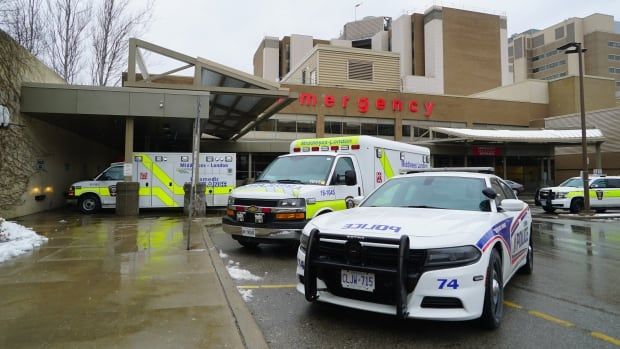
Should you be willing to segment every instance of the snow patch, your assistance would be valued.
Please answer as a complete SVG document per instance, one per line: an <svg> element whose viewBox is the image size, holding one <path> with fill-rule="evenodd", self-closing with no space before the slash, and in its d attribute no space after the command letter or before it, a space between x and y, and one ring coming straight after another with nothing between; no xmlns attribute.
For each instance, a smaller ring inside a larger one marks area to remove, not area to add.
<svg viewBox="0 0 620 349"><path fill-rule="evenodd" d="M225 253L221 251L223 250L219 250L219 254L220 258L224 259L228 258L228 255Z"/></svg>
<svg viewBox="0 0 620 349"><path fill-rule="evenodd" d="M250 280L257 281L262 279L262 278L258 276L253 274L249 271L244 269L239 268L238 263L235 265L230 265L226 266L227 269L231 277L236 280Z"/></svg>
<svg viewBox="0 0 620 349"><path fill-rule="evenodd" d="M249 302L253 297L253 291L250 289L244 289L238 288L238 290L242 297L245 302Z"/></svg>
<svg viewBox="0 0 620 349"><path fill-rule="evenodd" d="M16 223L6 221L0 217L0 263L25 253L39 247L44 243L48 241L48 238L39 235L29 228L27 228Z"/></svg>

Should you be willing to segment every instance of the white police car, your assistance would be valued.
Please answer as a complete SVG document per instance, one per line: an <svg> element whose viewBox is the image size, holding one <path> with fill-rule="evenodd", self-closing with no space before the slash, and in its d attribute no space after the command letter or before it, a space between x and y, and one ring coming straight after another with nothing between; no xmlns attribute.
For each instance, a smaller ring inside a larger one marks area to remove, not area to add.
<svg viewBox="0 0 620 349"><path fill-rule="evenodd" d="M441 172L437 173L420 173L394 177L375 190L356 208L319 216L310 221L304 228L297 256L297 289L309 301L320 301L407 318L417 318L439 320L466 320L479 318L482 325L489 328L499 327L503 310L503 288L519 269L531 274L533 267L533 251L530 237L532 219L528 206L516 198L508 185L495 175L460 172Z"/></svg>

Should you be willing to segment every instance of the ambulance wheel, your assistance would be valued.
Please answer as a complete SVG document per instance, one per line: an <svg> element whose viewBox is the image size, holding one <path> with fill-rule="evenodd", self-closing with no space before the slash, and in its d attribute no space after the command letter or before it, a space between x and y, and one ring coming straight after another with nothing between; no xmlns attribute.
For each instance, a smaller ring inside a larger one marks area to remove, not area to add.
<svg viewBox="0 0 620 349"><path fill-rule="evenodd" d="M583 208L584 206L583 199L581 198L576 198L572 200L570 206L570 213L571 213L575 214L580 212Z"/></svg>
<svg viewBox="0 0 620 349"><path fill-rule="evenodd" d="M83 195L79 198L78 202L78 206L81 212L87 214L91 214L95 212L100 209L101 205L99 198L95 195L90 194L92 195L86 194L88 195Z"/></svg>
<svg viewBox="0 0 620 349"><path fill-rule="evenodd" d="M237 240L239 244L241 244L243 247L251 249L257 248L259 244L259 242L247 240L243 240L239 239L241 240Z"/></svg>
<svg viewBox="0 0 620 349"><path fill-rule="evenodd" d="M493 249L490 258L486 273L484 302L482 315L479 320L482 327L488 329L495 329L499 327L503 312L503 283L501 261L499 253L496 249Z"/></svg>

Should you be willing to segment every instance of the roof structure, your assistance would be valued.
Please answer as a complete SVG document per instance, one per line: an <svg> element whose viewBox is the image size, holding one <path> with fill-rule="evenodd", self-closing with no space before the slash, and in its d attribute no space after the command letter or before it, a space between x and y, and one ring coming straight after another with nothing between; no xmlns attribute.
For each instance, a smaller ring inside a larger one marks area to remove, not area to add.
<svg viewBox="0 0 620 349"><path fill-rule="evenodd" d="M439 127L430 127L431 132L438 132L454 138L444 138L432 139L427 142L432 143L454 141L479 141L505 143L526 143L567 144L576 144L581 143L581 129L576 129L554 130L550 129L534 130L530 129L520 130L501 130L479 129L453 128ZM599 143L604 142L605 138L600 129L586 129L587 143Z"/></svg>

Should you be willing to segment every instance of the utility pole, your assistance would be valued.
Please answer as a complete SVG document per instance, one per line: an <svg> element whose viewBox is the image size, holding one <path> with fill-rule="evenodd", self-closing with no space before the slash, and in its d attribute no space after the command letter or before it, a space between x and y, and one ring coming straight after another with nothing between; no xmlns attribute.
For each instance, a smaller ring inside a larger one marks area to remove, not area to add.
<svg viewBox="0 0 620 349"><path fill-rule="evenodd" d="M196 118L194 122L193 143L192 155L193 159L193 172L190 193L188 214L187 245L187 250L190 250L190 237L194 206L194 202L196 202L197 186L199 179L199 166L200 144L200 138L201 134L200 127L200 121L201 105L200 96L197 96Z"/></svg>

